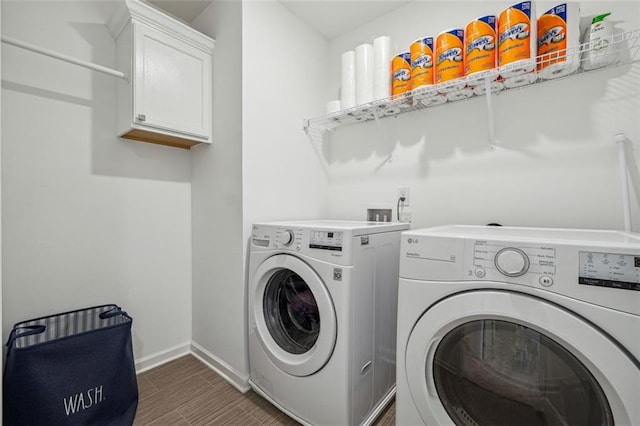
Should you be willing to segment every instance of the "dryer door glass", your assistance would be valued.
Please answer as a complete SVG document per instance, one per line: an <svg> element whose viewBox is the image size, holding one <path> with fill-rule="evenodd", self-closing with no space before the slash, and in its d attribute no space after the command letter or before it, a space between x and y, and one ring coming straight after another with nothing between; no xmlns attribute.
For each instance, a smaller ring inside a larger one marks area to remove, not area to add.
<svg viewBox="0 0 640 426"><path fill-rule="evenodd" d="M279 346L286 351L293 354L303 354L313 347L317 340L320 332L320 318L319 309L311 289L299 275L288 269L283 269L273 274L266 286L263 301L263 310L267 327L272 337Z"/></svg>
<svg viewBox="0 0 640 426"><path fill-rule="evenodd" d="M438 396L450 417L458 425L613 425L613 416L603 391L591 373L577 358L555 341L532 329L515 323L497 320L471 321L454 329L445 336L437 347L433 362L433 375Z"/></svg>

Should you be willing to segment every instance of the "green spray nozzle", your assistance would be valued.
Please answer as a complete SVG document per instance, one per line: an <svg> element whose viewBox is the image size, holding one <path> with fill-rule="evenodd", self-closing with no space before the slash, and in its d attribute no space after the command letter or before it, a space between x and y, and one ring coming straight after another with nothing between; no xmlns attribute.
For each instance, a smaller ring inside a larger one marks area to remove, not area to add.
<svg viewBox="0 0 640 426"><path fill-rule="evenodd" d="M592 24L603 21L607 16L611 15L611 13L606 13L594 17L592 21Z"/></svg>

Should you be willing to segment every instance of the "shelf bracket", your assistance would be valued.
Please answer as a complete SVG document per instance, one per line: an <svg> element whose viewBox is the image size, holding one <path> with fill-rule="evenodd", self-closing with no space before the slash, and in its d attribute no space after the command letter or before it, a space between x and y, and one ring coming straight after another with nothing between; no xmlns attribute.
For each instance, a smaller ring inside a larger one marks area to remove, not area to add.
<svg viewBox="0 0 640 426"><path fill-rule="evenodd" d="M485 91L485 95L487 107L487 115L488 135L489 147L492 152L496 149L494 115L493 111L492 102L493 93L491 89L493 76L489 75L484 79Z"/></svg>
<svg viewBox="0 0 640 426"><path fill-rule="evenodd" d="M307 136L318 158L323 172L327 181L330 181L329 164L325 158L323 152L324 141L325 131L319 129L312 126L305 125L304 129Z"/></svg>

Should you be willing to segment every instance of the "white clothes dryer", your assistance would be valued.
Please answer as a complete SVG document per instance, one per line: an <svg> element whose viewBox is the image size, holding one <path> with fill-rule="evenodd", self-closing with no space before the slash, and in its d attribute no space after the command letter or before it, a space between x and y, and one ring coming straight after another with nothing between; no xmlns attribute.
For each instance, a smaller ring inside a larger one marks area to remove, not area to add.
<svg viewBox="0 0 640 426"><path fill-rule="evenodd" d="M325 425L370 424L380 413L395 394L395 347L397 292L400 232L409 228L407 224L370 222L304 221L257 224L253 225L250 249L248 303L250 382L253 389L294 419L304 424Z"/></svg>
<svg viewBox="0 0 640 426"><path fill-rule="evenodd" d="M529 425L640 425L640 235L614 231L469 226L445 226L402 233L398 314L396 421L398 425L462 425L466 426Z"/></svg>

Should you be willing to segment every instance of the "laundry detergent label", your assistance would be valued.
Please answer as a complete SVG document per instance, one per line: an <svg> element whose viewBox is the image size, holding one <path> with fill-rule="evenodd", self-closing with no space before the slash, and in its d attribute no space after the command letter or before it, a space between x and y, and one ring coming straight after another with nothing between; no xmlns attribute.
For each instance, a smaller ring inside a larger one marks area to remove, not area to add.
<svg viewBox="0 0 640 426"><path fill-rule="evenodd" d="M412 90L422 86L434 84L434 72L433 49L433 45L434 41L432 37L426 37L415 41L410 45L411 63L411 86Z"/></svg>
<svg viewBox="0 0 640 426"><path fill-rule="evenodd" d="M410 52L402 52L392 58L392 93L394 96L401 95L411 90L410 77L411 79L411 59Z"/></svg>
<svg viewBox="0 0 640 426"><path fill-rule="evenodd" d="M493 15L488 15L472 21L466 26L465 33L465 53L464 57L465 67L465 75L471 75L475 73L492 69L496 67L496 17Z"/></svg>
<svg viewBox="0 0 640 426"><path fill-rule="evenodd" d="M525 59L531 58L535 52L531 52L531 41L530 37L535 36L531 34L531 1L516 4L502 11L498 19L498 65L503 66L510 63Z"/></svg>
<svg viewBox="0 0 640 426"><path fill-rule="evenodd" d="M561 4L549 10L539 17L537 23L538 27L537 34L537 41L539 62L537 67L538 72L551 64L564 61L567 45L567 4Z"/></svg>
<svg viewBox="0 0 640 426"><path fill-rule="evenodd" d="M436 70L435 83L441 83L465 76L464 75L464 65L463 61L464 55L464 30L460 29L453 29L441 33L437 36L436 43Z"/></svg>

